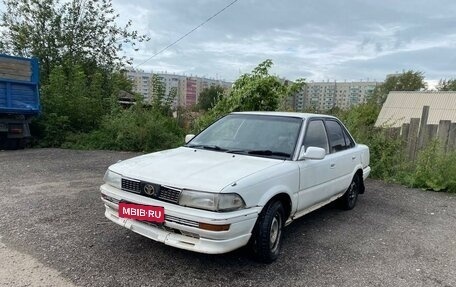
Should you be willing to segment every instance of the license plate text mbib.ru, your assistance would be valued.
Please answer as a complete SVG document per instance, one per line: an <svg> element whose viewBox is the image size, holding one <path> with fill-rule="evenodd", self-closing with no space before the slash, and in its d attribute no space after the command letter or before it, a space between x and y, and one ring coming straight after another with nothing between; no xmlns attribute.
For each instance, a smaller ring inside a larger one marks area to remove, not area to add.
<svg viewBox="0 0 456 287"><path fill-rule="evenodd" d="M140 220L155 222L159 222L160 223L164 222L164 207L155 206L141 205L121 202L119 205L119 217Z"/></svg>

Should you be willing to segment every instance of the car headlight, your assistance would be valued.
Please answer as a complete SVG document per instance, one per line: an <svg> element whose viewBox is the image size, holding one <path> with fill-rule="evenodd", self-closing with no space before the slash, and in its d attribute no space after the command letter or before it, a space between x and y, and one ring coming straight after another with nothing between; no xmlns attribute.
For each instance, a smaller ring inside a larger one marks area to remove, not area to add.
<svg viewBox="0 0 456 287"><path fill-rule="evenodd" d="M245 204L242 198L238 194L232 193L222 194L224 193L210 193L198 191L187 190L183 190L180 196L179 201L179 205L185 206L203 209L214 211L232 211L244 208Z"/></svg>
<svg viewBox="0 0 456 287"><path fill-rule="evenodd" d="M121 189L121 175L117 173L113 172L108 169L105 174L104 177L104 182L108 184L119 189Z"/></svg>

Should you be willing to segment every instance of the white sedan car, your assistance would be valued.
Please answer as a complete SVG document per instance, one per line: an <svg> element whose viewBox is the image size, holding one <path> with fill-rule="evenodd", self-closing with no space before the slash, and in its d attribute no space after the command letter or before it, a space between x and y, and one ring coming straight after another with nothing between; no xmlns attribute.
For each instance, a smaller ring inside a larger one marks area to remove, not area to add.
<svg viewBox="0 0 456 287"><path fill-rule="evenodd" d="M364 193L364 181L370 173L368 146L356 143L342 123L335 117L316 114L272 112L236 112L223 117L197 135L187 135L185 146L140 156L114 164L106 172L101 190L101 197L106 208L105 215L108 219L137 233L168 245L197 252L213 254L225 253L246 245L250 247L259 261L273 262L279 255L283 228L294 220L330 202L338 200L342 208L349 210L355 206L358 195Z"/></svg>

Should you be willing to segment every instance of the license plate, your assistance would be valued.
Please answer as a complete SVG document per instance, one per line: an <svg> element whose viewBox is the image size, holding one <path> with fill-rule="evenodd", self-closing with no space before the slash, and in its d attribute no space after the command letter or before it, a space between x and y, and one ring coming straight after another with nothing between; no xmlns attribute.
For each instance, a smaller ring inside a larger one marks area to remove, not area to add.
<svg viewBox="0 0 456 287"><path fill-rule="evenodd" d="M164 223L164 208L165 207L134 204L130 203L120 202L119 205L119 218L125 218L146 221L160 223Z"/></svg>

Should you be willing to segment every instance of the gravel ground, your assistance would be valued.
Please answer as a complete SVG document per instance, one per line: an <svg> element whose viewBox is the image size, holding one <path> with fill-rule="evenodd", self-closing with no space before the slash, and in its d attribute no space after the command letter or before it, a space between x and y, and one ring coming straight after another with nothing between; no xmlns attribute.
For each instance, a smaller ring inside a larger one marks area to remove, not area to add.
<svg viewBox="0 0 456 287"><path fill-rule="evenodd" d="M456 196L442 193L426 192L372 180L366 181L366 193L360 197L356 209L346 212L329 205L306 216L286 228L282 253L278 261L269 265L257 264L242 249L223 255L204 255L172 248L140 236L105 219L103 205L99 197L99 188L105 170L109 164L137 155L132 153L101 151L80 151L53 149L32 149L21 151L0 151L0 286L235 286L456 286Z"/></svg>

